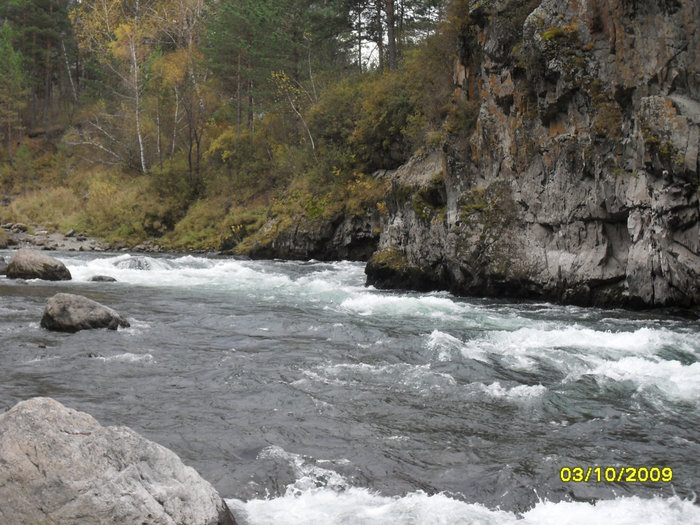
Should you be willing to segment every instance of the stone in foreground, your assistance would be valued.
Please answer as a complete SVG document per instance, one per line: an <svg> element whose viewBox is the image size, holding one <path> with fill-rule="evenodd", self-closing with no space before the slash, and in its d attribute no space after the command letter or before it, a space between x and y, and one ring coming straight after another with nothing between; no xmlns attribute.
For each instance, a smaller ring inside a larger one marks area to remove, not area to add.
<svg viewBox="0 0 700 525"><path fill-rule="evenodd" d="M36 250L26 248L22 248L13 255L9 262L7 270L7 277L14 279L39 279L52 281L71 280L71 274L64 264L58 260Z"/></svg>
<svg viewBox="0 0 700 525"><path fill-rule="evenodd" d="M59 293L50 298L45 308L41 322L41 327L52 331L73 332L86 329L106 328L115 330L119 327L127 327L131 325L119 313L95 301L79 295L63 293Z"/></svg>
<svg viewBox="0 0 700 525"><path fill-rule="evenodd" d="M0 470L0 524L40 524L49 523L74 524L131 523L199 525L236 525L222 497L194 469L183 464L179 457L167 448L145 439L127 427L102 427L91 415L70 409L50 398L34 398L18 404L0 417Z"/></svg>

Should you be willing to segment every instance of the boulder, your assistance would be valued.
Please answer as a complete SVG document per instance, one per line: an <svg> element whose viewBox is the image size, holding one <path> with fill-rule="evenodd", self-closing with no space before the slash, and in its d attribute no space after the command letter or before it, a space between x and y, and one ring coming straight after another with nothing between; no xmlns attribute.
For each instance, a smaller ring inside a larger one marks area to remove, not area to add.
<svg viewBox="0 0 700 525"><path fill-rule="evenodd" d="M4 258L5 257L0 257L0 275L6 275L7 269L7 263Z"/></svg>
<svg viewBox="0 0 700 525"><path fill-rule="evenodd" d="M59 523L64 524L103 523L132 523L206 525L236 525L225 503L212 486L192 468L184 465L178 456L168 449L146 439L127 427L103 427L89 414L70 409L50 398L35 398L19 403L0 417L0 471L0 522L10 524Z"/></svg>
<svg viewBox="0 0 700 525"><path fill-rule="evenodd" d="M143 271L151 270L151 264L147 258L143 256L137 256L122 261L116 262L115 265L118 268L122 269L145 270Z"/></svg>
<svg viewBox="0 0 700 525"><path fill-rule="evenodd" d="M55 281L64 280L71 280L71 275L69 271L63 263L54 258L35 250L27 248L22 248L15 253L10 260L7 270L7 278L35 279L39 279Z"/></svg>
<svg viewBox="0 0 700 525"><path fill-rule="evenodd" d="M75 332L86 329L105 328L115 330L119 327L129 327L130 325L122 316L115 311L95 301L79 295L64 293L59 293L50 298L45 308L41 322L42 327L52 331Z"/></svg>
<svg viewBox="0 0 700 525"><path fill-rule="evenodd" d="M93 282L115 282L118 281L114 278L110 276L100 275L94 275L96 276L92 276L89 280Z"/></svg>

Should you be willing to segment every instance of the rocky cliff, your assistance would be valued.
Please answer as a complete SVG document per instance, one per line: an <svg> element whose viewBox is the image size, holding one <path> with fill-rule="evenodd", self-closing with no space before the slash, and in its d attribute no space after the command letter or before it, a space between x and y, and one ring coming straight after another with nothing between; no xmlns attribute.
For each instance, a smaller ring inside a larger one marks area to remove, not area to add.
<svg viewBox="0 0 700 525"><path fill-rule="evenodd" d="M275 218L266 221L258 235L254 237L250 247L237 252L257 259L272 258L306 260L310 259L323 260L345 260L366 261L376 249L379 241L381 218L379 213L376 209L370 209L364 214L340 214L334 217L311 219L300 215L289 224L279 224L283 222Z"/></svg>
<svg viewBox="0 0 700 525"><path fill-rule="evenodd" d="M695 1L661 0L539 0L471 1L460 30L459 57L455 72L457 103L472 113L475 124L449 139L441 151L418 157L391 175L391 190L387 198L387 215L378 249L367 266L368 283L378 286L449 290L461 294L538 298L585 305L626 306L698 305L700 294L699 180L700 119L700 5Z"/></svg>

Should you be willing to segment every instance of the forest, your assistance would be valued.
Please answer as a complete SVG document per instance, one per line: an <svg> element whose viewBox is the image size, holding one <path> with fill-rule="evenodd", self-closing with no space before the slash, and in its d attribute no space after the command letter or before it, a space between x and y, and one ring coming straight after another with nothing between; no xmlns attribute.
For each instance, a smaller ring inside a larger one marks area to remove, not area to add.
<svg viewBox="0 0 700 525"><path fill-rule="evenodd" d="M217 250L224 242L242 253L269 217L319 219L383 206L384 184L374 172L398 167L415 153L437 148L451 135L459 134L471 108L463 101L454 99L452 73L458 31L465 18L466 1L420 0L6 0L0 10L0 192L3 196L2 220L24 222L62 231L73 229L127 246L153 239L165 249Z"/></svg>

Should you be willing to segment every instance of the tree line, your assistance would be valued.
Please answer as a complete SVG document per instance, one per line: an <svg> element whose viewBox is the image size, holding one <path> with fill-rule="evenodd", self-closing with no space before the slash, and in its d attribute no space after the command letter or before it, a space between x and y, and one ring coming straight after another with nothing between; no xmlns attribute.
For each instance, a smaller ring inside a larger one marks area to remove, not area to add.
<svg viewBox="0 0 700 525"><path fill-rule="evenodd" d="M127 172L146 174L177 169L195 198L204 189L203 157L225 137L251 137L264 126L285 136L277 141L300 144L318 161L319 131L314 128L314 107L318 107L322 92L351 76L395 70L408 49L435 30L446 6L439 0L6 0L0 10L0 129L2 161L11 164L24 136L53 136L88 161L117 166Z"/></svg>

